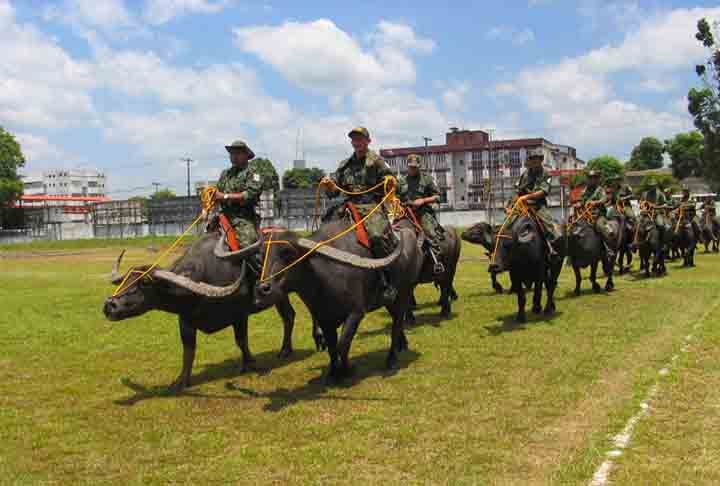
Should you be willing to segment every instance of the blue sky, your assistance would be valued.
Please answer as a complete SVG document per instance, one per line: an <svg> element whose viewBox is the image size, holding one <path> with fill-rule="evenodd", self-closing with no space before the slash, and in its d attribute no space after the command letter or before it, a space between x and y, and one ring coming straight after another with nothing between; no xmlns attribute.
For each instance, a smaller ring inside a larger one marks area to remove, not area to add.
<svg viewBox="0 0 720 486"><path fill-rule="evenodd" d="M259 155L270 157L283 170L295 156L296 136L300 130L307 160L328 170L350 151L345 133L354 125L366 125L372 131L375 148L421 144L423 135L441 142L448 127L495 129L495 137L544 137L554 142L575 146L584 159L608 152L624 160L642 136L666 137L692 128L685 101L688 88L697 84L693 68L706 54L692 36L699 17L720 18L720 4L702 1L528 0L457 2L308 2L260 0L79 0L39 1L0 0L0 84L0 125L17 135L28 158L26 173L49 167L94 167L106 171L113 198L150 193L154 181L183 192L185 174L179 157L194 158L193 179L213 179L227 163L224 145L237 138L245 139Z"/></svg>

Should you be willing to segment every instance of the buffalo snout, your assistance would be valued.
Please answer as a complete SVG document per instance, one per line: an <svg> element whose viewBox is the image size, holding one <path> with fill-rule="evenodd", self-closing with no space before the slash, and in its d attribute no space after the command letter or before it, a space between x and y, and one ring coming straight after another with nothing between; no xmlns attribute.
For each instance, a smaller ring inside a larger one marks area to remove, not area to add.
<svg viewBox="0 0 720 486"><path fill-rule="evenodd" d="M112 320L116 314L118 310L118 304L114 298L108 298L105 302L103 308L103 312L106 318Z"/></svg>

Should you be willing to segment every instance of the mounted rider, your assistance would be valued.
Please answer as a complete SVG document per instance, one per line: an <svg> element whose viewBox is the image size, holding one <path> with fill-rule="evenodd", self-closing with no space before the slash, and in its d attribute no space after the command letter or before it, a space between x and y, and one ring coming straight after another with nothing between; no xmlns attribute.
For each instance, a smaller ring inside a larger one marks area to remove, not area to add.
<svg viewBox="0 0 720 486"><path fill-rule="evenodd" d="M630 185L622 183L622 176L616 174L608 177L606 183L605 189L608 197L607 206L607 219L619 218L619 216L624 216L626 224L630 226L634 225L635 217L630 201L633 197L633 191Z"/></svg>
<svg viewBox="0 0 720 486"><path fill-rule="evenodd" d="M234 250L255 243L258 239L258 232L259 220L256 209L262 190L262 177L247 163L255 157L254 153L246 143L240 140L236 140L232 144L225 147L228 153L232 166L221 173L214 198L220 205L220 213L226 220L221 217L220 221L227 238L229 246ZM229 226L225 222L229 222Z"/></svg>
<svg viewBox="0 0 720 486"><path fill-rule="evenodd" d="M643 203L647 206L647 210L645 213L641 212L641 220L645 221L653 215L654 215L653 221L657 227L660 234L661 241L664 240L666 225L666 219L664 213L666 207L667 201L662 191L658 190L658 184L656 180L652 179L648 182L648 190L643 193L641 200L641 206Z"/></svg>
<svg viewBox="0 0 720 486"><path fill-rule="evenodd" d="M600 172L596 170L590 170L587 172L588 182L578 202L574 203L577 209L587 208L592 215L595 229L601 237L608 257L613 259L614 255L614 244L606 215L606 210L607 196L605 190L601 184Z"/></svg>
<svg viewBox="0 0 720 486"><path fill-rule="evenodd" d="M356 127L348 133L354 152L352 156L340 162L335 173L322 179L320 184L330 198L341 194L345 196L345 207L361 218L367 216L382 200L384 196L382 183L386 176L393 176L392 172L384 159L368 148L371 141L369 130L364 127ZM368 236L370 250L375 258L382 258L392 252L394 244L391 240L391 229L385 207L372 213L364 223ZM383 293L383 300L387 303L392 303L397 295L397 290L392 282L392 273L388 268L384 268L379 272ZM368 191L375 186L380 186L372 191Z"/></svg>
<svg viewBox="0 0 720 486"><path fill-rule="evenodd" d="M688 186L684 184L682 187L682 197L680 202L678 211L679 215L683 220L687 221L689 220L692 226L696 241L700 241L702 239L702 235L699 218L697 214L695 202L690 199L690 190Z"/></svg>
<svg viewBox="0 0 720 486"><path fill-rule="evenodd" d="M560 236L559 224L555 221L547 207L547 198L550 194L552 175L543 167L544 154L541 148L528 153L525 164L526 170L520 177L516 184L516 191L515 201L524 201L533 212L538 222L548 250L548 255L552 257L558 255L553 246ZM517 217L517 213L511 213L505 223L509 228Z"/></svg>
<svg viewBox="0 0 720 486"><path fill-rule="evenodd" d="M420 157L416 154L411 154L407 158L408 175L400 179L399 194L400 198L411 208L426 237L433 260L437 262L440 251L440 241L445 240L445 231L439 223L432 205L440 201L440 192L433 178L421 170Z"/></svg>

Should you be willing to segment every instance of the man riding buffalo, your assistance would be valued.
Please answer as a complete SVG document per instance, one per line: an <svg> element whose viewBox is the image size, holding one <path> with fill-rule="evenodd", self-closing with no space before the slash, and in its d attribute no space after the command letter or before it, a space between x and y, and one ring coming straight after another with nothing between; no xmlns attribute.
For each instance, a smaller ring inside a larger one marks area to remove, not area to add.
<svg viewBox="0 0 720 486"><path fill-rule="evenodd" d="M232 167L223 171L217 184L217 191L214 199L220 203L221 213L226 217L230 227L223 227L231 249L235 250L255 243L258 239L258 229L259 221L255 210L262 192L262 177L249 166L248 162L254 158L255 154L245 142L238 140L225 147L228 152Z"/></svg>
<svg viewBox="0 0 720 486"><path fill-rule="evenodd" d="M701 241L702 235L699 218L697 214L695 202L690 199L690 188L686 185L682 185L682 197L679 206L679 217L690 222L692 226L696 241Z"/></svg>
<svg viewBox="0 0 720 486"><path fill-rule="evenodd" d="M440 198L440 193L436 184L432 177L422 172L420 168L420 157L415 154L410 154L407 159L408 175L401 179L399 195L413 211L427 238L434 261L437 261L440 253L440 243L445 237L445 231L439 223L431 205L438 202Z"/></svg>
<svg viewBox="0 0 720 486"><path fill-rule="evenodd" d="M611 241L611 233L606 216L606 210L607 196L604 188L600 183L600 172L596 170L590 170L588 173L588 183L575 207L579 208L584 207L590 211L593 217L595 229L601 237L608 257L611 261L614 257L614 249L616 242Z"/></svg>
<svg viewBox="0 0 720 486"><path fill-rule="evenodd" d="M661 190L659 190L657 181L653 179L648 182L648 190L644 192L641 199L641 203L645 203L650 211L650 213L646 212L640 216L642 220L650 217L650 214L654 214L654 222L658 229L660 237L660 241L664 241L665 237L666 224L666 220L664 212L667 204L665 196Z"/></svg>
<svg viewBox="0 0 720 486"><path fill-rule="evenodd" d="M383 158L368 148L371 141L368 129L364 127L356 127L348 133L354 152L352 156L340 162L337 171L332 175L321 180L320 185L325 188L326 194L333 198L341 193L345 195L345 206L362 218L368 215L381 201L384 195L382 183L386 176L391 176L392 172ZM393 245L391 241L389 219L383 207L372 213L365 223L371 251L374 257L379 258L387 256L392 250ZM392 281L392 274L386 268L380 271L380 280L383 287L383 297L386 303L394 302L398 291ZM377 185L376 190L368 191Z"/></svg>
<svg viewBox="0 0 720 486"><path fill-rule="evenodd" d="M547 208L547 199L551 190L551 174L543 167L544 155L541 149L529 153L525 165L527 169L520 177L516 185L517 192L515 201L524 201L534 213L541 226L541 232L545 240L548 255L552 257L557 254L553 246L560 236L558 225ZM511 213L506 222L508 228L512 225L517 215Z"/></svg>

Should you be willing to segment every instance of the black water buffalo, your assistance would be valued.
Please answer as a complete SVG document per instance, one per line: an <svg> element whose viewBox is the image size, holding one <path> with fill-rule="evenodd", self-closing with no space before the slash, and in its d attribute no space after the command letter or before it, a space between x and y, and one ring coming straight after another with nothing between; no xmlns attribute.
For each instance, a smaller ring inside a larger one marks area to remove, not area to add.
<svg viewBox="0 0 720 486"><path fill-rule="evenodd" d="M368 249L358 243L354 234L348 234L316 249L313 253L285 271L281 271L316 246L317 242L327 240L347 228L348 220L329 221L307 239L288 232L272 234L272 242L266 241L266 280L256 286L256 304L264 307L287 299L288 292L297 292L322 330L330 360L325 380L331 382L348 374L351 370L348 356L353 338L365 314L382 306L382 287L379 282L378 269L387 267L391 270L398 293L394 302L386 307L393 318L391 344L386 363L389 368L397 364L397 353L408 348L402 324L410 308L412 290L418 280L423 262L423 255L414 231L406 227L398 229L399 240L394 251L385 258L372 258ZM343 328L339 341L337 329L341 324Z"/></svg>
<svg viewBox="0 0 720 486"><path fill-rule="evenodd" d="M666 237L661 235L662 234L652 218L646 217L638 219L632 246L635 251L637 251L640 259L640 270L645 272L645 276L649 277L652 271L655 276L660 276L666 273L664 253L664 249L666 245Z"/></svg>
<svg viewBox="0 0 720 486"><path fill-rule="evenodd" d="M445 234L445 238L440 241L440 252L438 256L439 263L442 265L442 272L435 272L435 262L430 255L425 254L424 262L418 279L417 284L432 283L440 290L440 297L438 302L441 307L441 317L449 317L451 313L451 301L458 298L457 294L454 288L453 283L461 250L461 243L453 226L444 228ZM409 220L403 219L397 224L410 228L412 224ZM408 320L414 323L414 316L411 309L408 315ZM412 306L415 306L414 289L411 301Z"/></svg>
<svg viewBox="0 0 720 486"><path fill-rule="evenodd" d="M563 246L561 241L556 242L555 250L558 254L549 261L545 255L546 243L536 222L529 216L522 215L517 217L510 227L498 235L499 240L496 251L491 257L489 269L490 273L499 273L506 270L510 272L511 286L511 291L517 294L518 309L517 321L523 323L527 321L525 308L526 302L525 290L534 287L532 312L538 314L542 312L546 315L552 315L556 309L554 298L554 294L564 258ZM546 307L542 308L542 294L543 284L547 291Z"/></svg>
<svg viewBox="0 0 720 486"><path fill-rule="evenodd" d="M702 216L701 223L702 237L706 253L711 251L716 252L720 251L720 224L707 213Z"/></svg>
<svg viewBox="0 0 720 486"><path fill-rule="evenodd" d="M597 271L599 263L603 265L603 269L607 277L605 291L612 291L614 287L613 277L614 257L610 258L601 237L590 222L584 218L573 219L565 226L565 237L567 241L567 255L575 275L576 285L574 291L575 295L580 295L582 277L580 269L590 267L590 278L593 291L599 292L603 290L597 282ZM621 245L622 232L618 220L612 219L607 221L610 232L610 239L615 242L611 250L616 251Z"/></svg>
<svg viewBox="0 0 720 486"><path fill-rule="evenodd" d="M684 218L674 224L673 241L673 247L680 251L679 252L683 259L683 267L691 267L695 266L694 258L697 244L696 236L691 221L686 218Z"/></svg>
<svg viewBox="0 0 720 486"><path fill-rule="evenodd" d="M487 256L491 257L495 247L497 233L499 229L498 227L493 228L490 224L483 222L475 224L466 230L461 235L461 239L473 244L479 244L485 248ZM491 282L492 288L498 293L502 293L504 289L501 284L497 281L498 272L490 271Z"/></svg>
<svg viewBox="0 0 720 486"><path fill-rule="evenodd" d="M636 222L633 220L629 220L624 216L620 216L617 220L620 228L623 233L620 237L620 241L616 255L616 264L618 268L618 273L622 275L631 270L633 258L632 246L632 242L634 234L634 230Z"/></svg>
<svg viewBox="0 0 720 486"><path fill-rule="evenodd" d="M236 342L242 353L242 365L243 369L254 362L248 343L248 316L263 309L255 305L252 293L255 277L251 276L243 257L258 251L259 243L238 252L228 253L223 247L223 239L219 234L211 233L204 236L192 244L178 260L167 270L154 269L145 277L133 283L140 274L150 267L146 265L133 268L124 291L105 300L103 312L110 321L118 321L141 315L154 309L178 315L180 336L183 346L183 359L180 374L171 387L176 390L189 386L195 354L197 330L209 335L232 325ZM285 357L292 353L292 332L294 324L295 312L287 298L276 301L276 308L284 323L284 334L280 356ZM123 255L121 254L113 269L111 280L118 285L125 277L117 272ZM321 344L321 337L314 333L317 345Z"/></svg>

